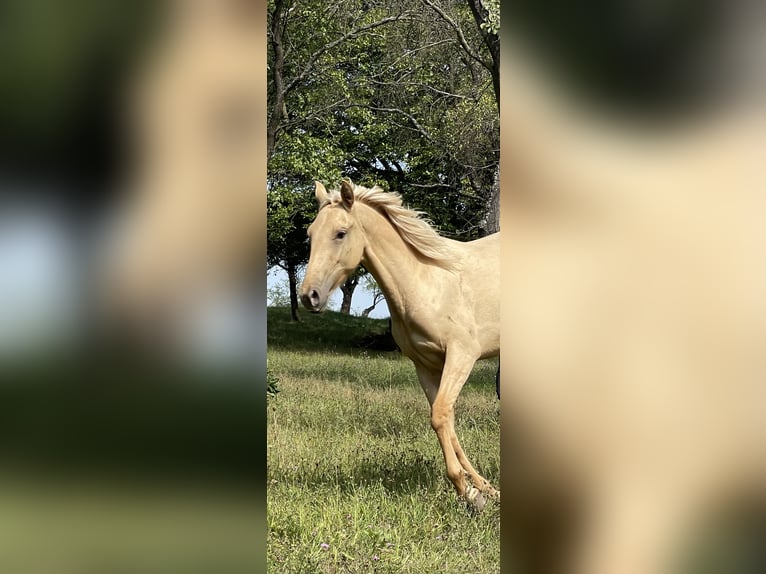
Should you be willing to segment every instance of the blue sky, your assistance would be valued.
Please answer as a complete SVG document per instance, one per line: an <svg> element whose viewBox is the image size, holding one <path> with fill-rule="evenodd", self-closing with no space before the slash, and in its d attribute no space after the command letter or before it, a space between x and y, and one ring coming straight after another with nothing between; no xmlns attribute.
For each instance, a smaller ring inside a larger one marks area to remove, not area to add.
<svg viewBox="0 0 766 574"><path fill-rule="evenodd" d="M366 290L361 283L355 290L352 300L352 306L351 313L354 315L360 315L363 309L372 304L372 293ZM287 285L287 276L285 271L278 267L274 267L267 275L267 288L279 284ZM369 315L372 318L388 318L389 312L385 300L382 300ZM339 289L330 297L330 306L335 309L339 308L342 299L342 295Z"/></svg>
<svg viewBox="0 0 766 574"><path fill-rule="evenodd" d="M10 206L4 205L0 219L0 352L12 353L29 346L52 343L66 339L73 331L77 318L76 278L75 274L74 247L55 211L41 206Z"/></svg>

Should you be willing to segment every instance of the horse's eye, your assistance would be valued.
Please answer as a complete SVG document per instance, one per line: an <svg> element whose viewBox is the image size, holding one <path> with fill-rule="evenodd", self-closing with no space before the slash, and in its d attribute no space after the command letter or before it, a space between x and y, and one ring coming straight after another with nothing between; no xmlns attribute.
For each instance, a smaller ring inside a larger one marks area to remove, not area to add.
<svg viewBox="0 0 766 574"><path fill-rule="evenodd" d="M336 239L343 239L346 235L347 232L342 230L336 233Z"/></svg>

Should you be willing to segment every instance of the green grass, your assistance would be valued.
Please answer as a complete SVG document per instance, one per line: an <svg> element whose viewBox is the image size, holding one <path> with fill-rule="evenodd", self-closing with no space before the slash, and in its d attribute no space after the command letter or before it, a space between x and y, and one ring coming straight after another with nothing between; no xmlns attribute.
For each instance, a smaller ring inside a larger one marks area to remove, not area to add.
<svg viewBox="0 0 766 574"><path fill-rule="evenodd" d="M416 379L412 363L397 352L373 352L353 346L366 335L385 332L387 321L349 317L334 313L303 315L301 323L291 323L286 309L269 309L269 371L278 378L281 391L268 399L268 564L271 572L288 573L499 573L499 506L491 500L480 516L471 515L446 478L442 454L430 425L428 404ZM494 395L495 362L479 362L463 391L457 405L457 431L466 452L476 466L494 485L499 486L499 403Z"/></svg>

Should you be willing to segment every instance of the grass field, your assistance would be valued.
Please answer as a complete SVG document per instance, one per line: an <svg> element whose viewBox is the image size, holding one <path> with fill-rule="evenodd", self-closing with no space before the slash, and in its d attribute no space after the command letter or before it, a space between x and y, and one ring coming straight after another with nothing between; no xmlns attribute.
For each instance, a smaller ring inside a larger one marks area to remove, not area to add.
<svg viewBox="0 0 766 574"><path fill-rule="evenodd" d="M269 371L278 378L281 391L268 400L268 564L270 572L315 574L346 573L499 573L500 548L498 503L490 501L481 516L471 516L448 482L439 445L429 423L429 408L410 361L396 352L373 352L354 345L366 335L384 332L386 321L349 317L334 313L315 315L302 314L302 323L290 323L288 309L269 308ZM474 465L494 484L499 486L499 409L494 382L496 362L486 361L478 363L457 404L457 433Z"/></svg>

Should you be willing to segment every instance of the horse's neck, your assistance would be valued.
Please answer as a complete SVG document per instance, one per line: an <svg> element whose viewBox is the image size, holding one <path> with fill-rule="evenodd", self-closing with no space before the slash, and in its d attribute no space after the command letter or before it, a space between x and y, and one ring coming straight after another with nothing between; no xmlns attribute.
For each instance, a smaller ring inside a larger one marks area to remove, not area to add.
<svg viewBox="0 0 766 574"><path fill-rule="evenodd" d="M368 206L364 206L359 218L364 230L367 240L362 262L375 279L385 296L390 312L401 317L412 300L418 297L421 290L428 288L427 277L432 267L420 260L413 250L409 247L392 226L384 217Z"/></svg>

